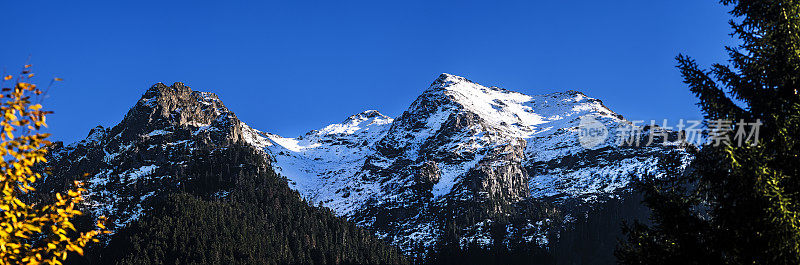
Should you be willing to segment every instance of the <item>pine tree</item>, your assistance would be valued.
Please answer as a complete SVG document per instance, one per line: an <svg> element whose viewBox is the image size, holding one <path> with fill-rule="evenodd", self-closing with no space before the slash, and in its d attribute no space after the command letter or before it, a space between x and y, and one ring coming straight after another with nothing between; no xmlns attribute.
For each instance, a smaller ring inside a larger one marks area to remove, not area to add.
<svg viewBox="0 0 800 265"><path fill-rule="evenodd" d="M730 23L741 44L735 47L726 47L730 58L728 65L714 64L709 70L702 70L692 58L682 55L677 56L678 67L690 89L697 97L707 120L728 120L734 122L720 135L733 140L740 129L751 130L738 121L761 122L758 141L754 138L741 144L731 141L718 146L707 145L700 150L690 168L685 174L677 170L679 163L674 158L665 160L663 167L669 171L664 177L644 180L640 183L645 198L644 203L652 209L651 227L639 223L623 228L629 237L618 248L616 254L621 264L800 264L800 217L798 213L800 161L800 42L800 1L784 0L722 0L721 4L734 7L730 13L735 17Z"/></svg>

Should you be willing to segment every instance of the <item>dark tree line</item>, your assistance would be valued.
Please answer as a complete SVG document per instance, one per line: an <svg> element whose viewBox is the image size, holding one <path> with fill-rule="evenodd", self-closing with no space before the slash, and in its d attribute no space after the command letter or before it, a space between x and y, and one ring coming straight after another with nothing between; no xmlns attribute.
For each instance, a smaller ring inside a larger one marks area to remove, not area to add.
<svg viewBox="0 0 800 265"><path fill-rule="evenodd" d="M751 130L737 123L743 120L749 123L761 122L758 143L754 138L741 145L734 141L702 148L686 174L676 170L679 164L675 159L667 160L663 166L670 171L663 178L643 180L640 185L645 195L644 203L654 212L651 216L652 225L636 223L625 228L628 236L616 252L620 264L800 264L800 127L800 25L800 1L786 0L722 0L722 4L733 7L731 14L736 18L731 23L735 36L741 40L741 45L726 48L730 56L729 64L715 64L708 70L701 69L693 59L682 55L678 56L678 67L690 89L699 98L699 104L708 120L728 120L733 123L718 135L733 140L740 129Z"/></svg>
<svg viewBox="0 0 800 265"><path fill-rule="evenodd" d="M394 248L374 237L369 232L335 216L330 210L312 206L301 199L299 194L289 188L286 180L275 173L253 147L235 145L227 148L211 149L200 153L184 173L191 177L181 190L169 193L154 200L141 218L116 233L105 248L92 250L86 257L72 257L73 264L95 263L100 264L408 264L407 259Z"/></svg>

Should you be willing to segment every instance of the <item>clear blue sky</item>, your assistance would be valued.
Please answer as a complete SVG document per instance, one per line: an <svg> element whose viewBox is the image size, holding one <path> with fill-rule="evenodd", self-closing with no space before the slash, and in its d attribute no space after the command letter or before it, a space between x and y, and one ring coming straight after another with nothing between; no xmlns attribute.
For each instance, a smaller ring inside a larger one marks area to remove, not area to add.
<svg viewBox="0 0 800 265"><path fill-rule="evenodd" d="M197 90L215 92L246 123L261 130L292 137L337 121L366 109L376 109L395 118L442 72L461 75L480 83L533 94L574 89L603 100L608 107L630 119L699 118L701 114L674 66L674 57L682 52L696 57L703 66L727 60L722 45L735 43L729 34L727 9L712 0L643 1L639 0L597 1L565 1L288 1L284 3L255 1L97 1L7 1L2 4L0 22L4 37L0 49L0 66L15 72L30 54L39 83L46 83L53 75L66 79L51 92L45 106L57 112L49 118L55 139L70 142L83 138L95 125L114 126L152 83L182 81Z"/></svg>

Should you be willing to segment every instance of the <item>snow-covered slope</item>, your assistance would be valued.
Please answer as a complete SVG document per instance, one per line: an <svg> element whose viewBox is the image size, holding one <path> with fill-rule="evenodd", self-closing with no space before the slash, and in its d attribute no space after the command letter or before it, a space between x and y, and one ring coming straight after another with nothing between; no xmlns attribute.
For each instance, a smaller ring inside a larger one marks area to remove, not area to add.
<svg viewBox="0 0 800 265"><path fill-rule="evenodd" d="M613 136L591 149L582 148L577 137L581 117L590 116L604 125L612 135L630 123L603 105L601 101L575 91L531 96L495 87L485 87L458 76L442 74L411 105L401 116L393 120L374 111L354 115L341 124L335 124L296 138L285 138L270 134L266 137L275 144L265 148L275 158L275 165L308 200L331 208L337 213L374 229L407 250L420 245L430 246L440 234L442 211L450 211L449 216L479 220L461 226L475 229L498 214L509 214L513 205L538 200L559 201L566 198L581 198L589 203L625 190L632 176L653 171L660 155L672 147L618 147ZM530 220L527 230L540 230L544 220ZM543 235L529 236L540 239Z"/></svg>
<svg viewBox="0 0 800 265"><path fill-rule="evenodd" d="M319 130L312 131L302 136L294 138L286 138L273 134L266 134L267 138L275 144L267 147L275 160L275 168L290 180L290 185L311 201L320 202L333 209L339 214L348 215L359 206L358 204L366 200L368 195L375 194L377 186L355 178L368 155L374 153L375 142L384 137L393 120L374 110L369 110L351 116L339 124L333 124Z"/></svg>
<svg viewBox="0 0 800 265"><path fill-rule="evenodd" d="M193 167L203 167L204 161L208 156L235 143L243 140L262 148L271 143L260 138L260 133L241 122L234 113L228 110L217 96L211 93L193 91L180 82L169 86L159 83L147 90L139 101L132 107L119 124L110 128L97 127L91 131L86 139L64 146L57 144L51 154L52 177L43 183L51 186L39 189L57 191L72 179L86 181L89 191L86 202L94 214L110 217L111 229L118 229L139 218L150 199L181 189L188 180L197 177L197 173L191 172Z"/></svg>
<svg viewBox="0 0 800 265"><path fill-rule="evenodd" d="M458 76L442 74L395 120L372 109L350 116L341 123L329 125L297 137L285 137L256 130L238 119L214 94L194 91L180 83L169 86L158 84L149 89L119 124L111 128L95 128L85 140L65 146L54 147L52 162L56 164L53 176L69 180L88 172L86 179L91 191L87 201L94 214L112 217L113 228L120 228L140 217L148 201L168 193L185 189L187 184L198 179L217 181L205 169L223 166L231 170L249 165L240 162L230 165L213 165L207 158L235 146L256 152L260 163L274 168L310 203L331 208L335 213L372 230L378 235L409 252L425 252L445 236L444 231L456 231L461 243L491 244L499 235L490 235L490 231L505 231L501 237L546 245L577 216L586 216L586 211L626 191L632 176L653 172L660 156L677 146L620 147L612 136L590 149L583 148L578 138L582 118L591 117L612 135L631 124L595 99L574 91L531 96L495 87L485 87ZM224 188L208 189L192 186L215 198L227 196ZM58 190L68 182L48 181L51 187L40 190Z"/></svg>

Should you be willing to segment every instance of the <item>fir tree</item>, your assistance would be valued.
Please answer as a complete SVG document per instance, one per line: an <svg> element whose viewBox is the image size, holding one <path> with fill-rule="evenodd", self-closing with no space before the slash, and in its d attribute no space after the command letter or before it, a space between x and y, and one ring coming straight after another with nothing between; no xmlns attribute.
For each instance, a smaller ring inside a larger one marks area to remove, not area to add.
<svg viewBox="0 0 800 265"><path fill-rule="evenodd" d="M669 173L661 178L643 180L640 184L645 197L644 203L652 209L651 227L639 223L623 228L629 237L618 248L616 254L621 264L800 264L800 222L798 202L798 179L800 156L800 57L800 1L782 0L722 0L722 4L734 7L730 13L736 18L730 23L741 44L735 47L726 47L730 57L729 64L714 64L709 70L702 70L692 58L682 55L677 56L678 67L690 89L699 99L699 104L708 120L729 120L734 123L721 135L733 140L717 146L706 145L700 150L690 168L685 174L678 170L680 164L674 158L665 160L664 167ZM742 120L761 123L758 142L753 138L740 144L734 140L739 129L751 130L737 123Z"/></svg>

